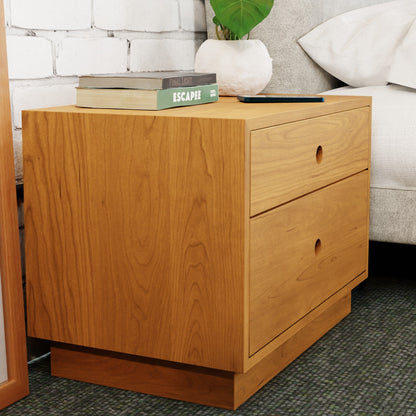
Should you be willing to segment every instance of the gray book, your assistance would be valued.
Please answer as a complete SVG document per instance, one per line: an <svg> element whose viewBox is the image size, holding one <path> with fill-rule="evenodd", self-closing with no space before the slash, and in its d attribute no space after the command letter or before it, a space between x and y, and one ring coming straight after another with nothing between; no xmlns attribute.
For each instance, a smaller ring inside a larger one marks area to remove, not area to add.
<svg viewBox="0 0 416 416"><path fill-rule="evenodd" d="M105 75L83 76L79 77L79 87L84 88L115 88L138 89L164 89L212 84L216 83L216 73L202 73L174 71L161 71L159 72L127 73L120 75Z"/></svg>

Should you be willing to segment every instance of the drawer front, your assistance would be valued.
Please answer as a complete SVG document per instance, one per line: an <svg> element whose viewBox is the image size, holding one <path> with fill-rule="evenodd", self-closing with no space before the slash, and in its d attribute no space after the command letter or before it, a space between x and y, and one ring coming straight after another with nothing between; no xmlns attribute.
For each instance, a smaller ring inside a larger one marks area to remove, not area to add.
<svg viewBox="0 0 416 416"><path fill-rule="evenodd" d="M250 229L250 355L253 354L296 322L345 285L367 269L368 235L368 170L351 177L251 219Z"/></svg>
<svg viewBox="0 0 416 416"><path fill-rule="evenodd" d="M270 128L253 131L251 135L251 216L272 208L307 193L367 168L369 162L370 108L364 107L353 110L287 124Z"/></svg>

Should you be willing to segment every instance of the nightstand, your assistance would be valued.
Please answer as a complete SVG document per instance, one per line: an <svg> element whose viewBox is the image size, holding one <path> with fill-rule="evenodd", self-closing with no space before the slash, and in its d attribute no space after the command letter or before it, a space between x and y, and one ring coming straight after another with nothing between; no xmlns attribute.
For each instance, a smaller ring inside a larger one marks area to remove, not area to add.
<svg viewBox="0 0 416 416"><path fill-rule="evenodd" d="M324 103L270 104L243 104L232 98L223 98L217 103L158 111L141 111L82 109L71 106L27 111L23 114L26 255L29 336L53 340L51 352L52 375L233 409L241 404L350 312L351 289L367 277L371 98L327 96Z"/></svg>

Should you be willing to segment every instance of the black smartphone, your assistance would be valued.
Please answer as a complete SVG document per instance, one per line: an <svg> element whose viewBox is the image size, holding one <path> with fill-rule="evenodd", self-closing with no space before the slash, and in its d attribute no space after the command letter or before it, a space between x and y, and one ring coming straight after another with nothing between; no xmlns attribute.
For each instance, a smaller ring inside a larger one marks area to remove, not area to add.
<svg viewBox="0 0 416 416"><path fill-rule="evenodd" d="M269 95L242 95L236 96L238 100L245 103L283 103L306 102L324 102L324 97L317 95L285 95L271 94Z"/></svg>

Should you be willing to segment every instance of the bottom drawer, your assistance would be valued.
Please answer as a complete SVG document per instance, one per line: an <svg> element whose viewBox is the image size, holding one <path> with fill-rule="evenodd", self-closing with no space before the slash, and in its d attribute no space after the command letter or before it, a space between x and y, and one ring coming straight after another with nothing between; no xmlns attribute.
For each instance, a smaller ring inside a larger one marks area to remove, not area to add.
<svg viewBox="0 0 416 416"><path fill-rule="evenodd" d="M365 171L296 200L252 219L250 225L250 356L256 352L357 276L366 270L368 256L368 213L369 205L368 172Z"/></svg>

